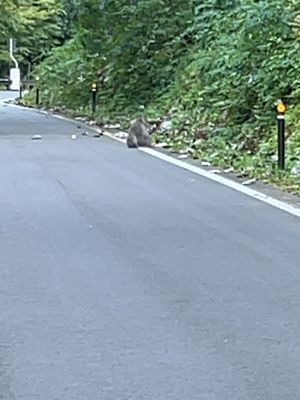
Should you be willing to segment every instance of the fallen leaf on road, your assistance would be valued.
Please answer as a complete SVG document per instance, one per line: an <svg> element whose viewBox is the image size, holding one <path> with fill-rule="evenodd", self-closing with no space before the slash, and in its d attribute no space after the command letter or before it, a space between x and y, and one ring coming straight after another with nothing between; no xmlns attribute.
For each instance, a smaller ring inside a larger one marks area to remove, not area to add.
<svg viewBox="0 0 300 400"><path fill-rule="evenodd" d="M159 148L164 148L168 147L168 144L164 142L160 143L157 143L153 146Z"/></svg>
<svg viewBox="0 0 300 400"><path fill-rule="evenodd" d="M118 132L114 135L117 137L122 139L126 139L128 137L128 133L127 132L123 132L122 131Z"/></svg>
<svg viewBox="0 0 300 400"><path fill-rule="evenodd" d="M107 131L103 131L102 134L103 136L103 134L109 136L113 136L113 134Z"/></svg>
<svg viewBox="0 0 300 400"><path fill-rule="evenodd" d="M253 184L258 180L254 178L253 178L251 179L250 179L246 181L245 181L241 184L245 186Z"/></svg>
<svg viewBox="0 0 300 400"><path fill-rule="evenodd" d="M110 129L120 129L121 127L121 125L119 124L113 124L109 125L105 125L105 128Z"/></svg>

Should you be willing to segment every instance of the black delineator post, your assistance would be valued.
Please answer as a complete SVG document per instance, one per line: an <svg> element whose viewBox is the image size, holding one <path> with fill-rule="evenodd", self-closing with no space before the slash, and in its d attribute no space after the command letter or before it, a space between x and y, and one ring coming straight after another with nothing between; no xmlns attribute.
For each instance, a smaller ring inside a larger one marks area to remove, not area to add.
<svg viewBox="0 0 300 400"><path fill-rule="evenodd" d="M278 167L281 171L285 169L285 115L286 107L282 102L277 105L277 112L278 132Z"/></svg>
<svg viewBox="0 0 300 400"><path fill-rule="evenodd" d="M36 105L39 105L40 99L40 90L38 86L36 89Z"/></svg>
<svg viewBox="0 0 300 400"><path fill-rule="evenodd" d="M23 91L22 82L20 85L19 96L20 100L22 100L23 96Z"/></svg>
<svg viewBox="0 0 300 400"><path fill-rule="evenodd" d="M36 83L36 105L38 106L40 102L40 90L39 83L40 79L38 75L35 79Z"/></svg>
<svg viewBox="0 0 300 400"><path fill-rule="evenodd" d="M278 122L278 165L279 169L284 170L285 168L285 116L283 115L279 115L277 116Z"/></svg>
<svg viewBox="0 0 300 400"><path fill-rule="evenodd" d="M97 100L97 85L98 84L94 83L92 85L92 112L94 113L96 112Z"/></svg>

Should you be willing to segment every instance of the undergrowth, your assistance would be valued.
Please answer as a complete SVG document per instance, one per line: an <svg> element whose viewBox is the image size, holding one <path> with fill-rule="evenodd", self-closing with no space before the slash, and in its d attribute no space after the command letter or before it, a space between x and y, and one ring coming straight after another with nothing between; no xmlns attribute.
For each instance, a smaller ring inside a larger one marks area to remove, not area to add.
<svg viewBox="0 0 300 400"><path fill-rule="evenodd" d="M172 120L172 130L163 135L156 134L155 140L166 142L172 151L185 152L191 157L209 161L214 165L222 167L232 166L239 173L279 185L293 193L300 193L299 178L291 175L290 171L300 160L300 101L300 52L298 12L299 5L293 0L287 0L283 8L281 0L209 1L181 1L153 0L133 2L123 0L104 4L101 12L96 12L96 3L90 2L81 16L75 36L65 45L56 49L34 72L40 79L43 103L48 107L58 106L73 110L78 115L90 115L90 91L93 80L98 83L98 110L95 118L100 121L117 121L126 126L129 120L141 114L152 120ZM287 167L285 172L277 171L276 152L277 141L275 104L280 99L287 103Z"/></svg>

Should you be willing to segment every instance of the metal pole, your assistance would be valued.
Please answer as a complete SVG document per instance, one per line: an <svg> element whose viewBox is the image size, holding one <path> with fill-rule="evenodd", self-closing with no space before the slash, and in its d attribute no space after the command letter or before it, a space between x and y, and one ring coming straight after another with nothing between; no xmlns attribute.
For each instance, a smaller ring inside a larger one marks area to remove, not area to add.
<svg viewBox="0 0 300 400"><path fill-rule="evenodd" d="M278 133L278 167L281 171L285 169L285 118L286 106L281 100L277 105L277 111Z"/></svg>
<svg viewBox="0 0 300 400"><path fill-rule="evenodd" d="M94 114L96 111L96 92L93 92L92 95L92 110Z"/></svg>
<svg viewBox="0 0 300 400"><path fill-rule="evenodd" d="M92 85L92 112L94 113L96 112L97 100L97 85L98 84L94 83Z"/></svg>
<svg viewBox="0 0 300 400"><path fill-rule="evenodd" d="M39 89L37 86L36 91L36 105L39 105L39 97L40 99L39 93Z"/></svg>
<svg viewBox="0 0 300 400"><path fill-rule="evenodd" d="M278 168L284 171L285 167L285 117L282 113L277 116L278 124Z"/></svg>
<svg viewBox="0 0 300 400"><path fill-rule="evenodd" d="M21 101L23 96L23 91L22 84L21 83L20 88L19 97Z"/></svg>
<svg viewBox="0 0 300 400"><path fill-rule="evenodd" d="M13 46L14 41L15 40L11 39L10 38L9 43L10 56L11 60L15 63L15 68L17 68L18 70L19 66L18 63L14 56L14 44Z"/></svg>

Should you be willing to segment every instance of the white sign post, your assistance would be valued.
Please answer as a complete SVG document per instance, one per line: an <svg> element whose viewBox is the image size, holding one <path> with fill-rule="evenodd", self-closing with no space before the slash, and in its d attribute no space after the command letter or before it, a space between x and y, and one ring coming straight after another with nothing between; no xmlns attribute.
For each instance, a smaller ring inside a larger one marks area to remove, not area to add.
<svg viewBox="0 0 300 400"><path fill-rule="evenodd" d="M10 39L9 43L10 51L10 56L11 60L15 63L15 68L11 68L10 71L10 79L11 81L10 90L17 91L21 90L20 89L21 79L21 75L18 63L14 56L14 39Z"/></svg>

